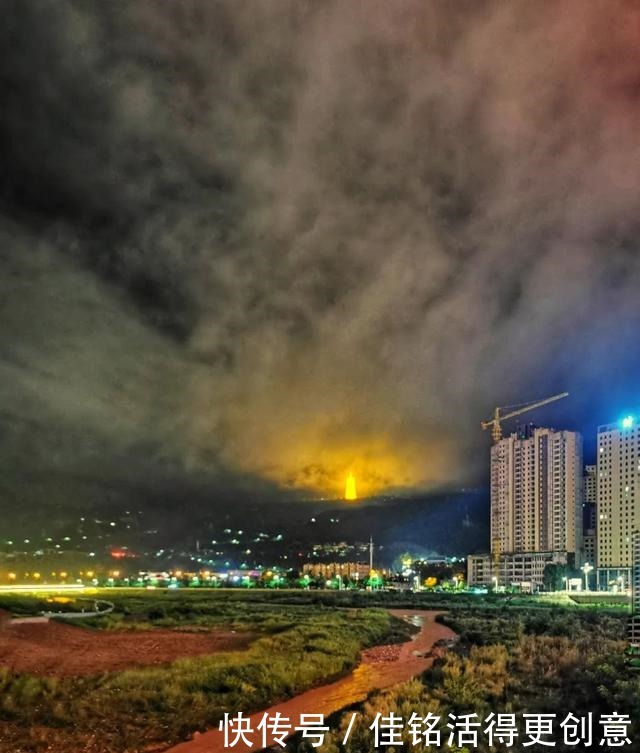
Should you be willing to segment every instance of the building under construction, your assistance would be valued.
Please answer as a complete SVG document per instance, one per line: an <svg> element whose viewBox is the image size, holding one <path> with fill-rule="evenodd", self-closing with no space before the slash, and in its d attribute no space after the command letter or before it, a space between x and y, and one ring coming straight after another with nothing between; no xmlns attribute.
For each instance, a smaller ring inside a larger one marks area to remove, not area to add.
<svg viewBox="0 0 640 753"><path fill-rule="evenodd" d="M483 430L491 429L493 444L491 451L491 555L476 555L468 560L468 579L470 584L502 586L527 585L533 589L542 587L544 569L548 564L578 566L582 546L582 438L577 432L540 428L527 424L503 438L502 422L567 397L565 392L535 402L496 408L492 418L482 423Z"/></svg>
<svg viewBox="0 0 640 753"><path fill-rule="evenodd" d="M547 428L526 427L496 443L491 450L491 537L494 556L522 553L545 552L566 552L575 564L582 540L582 437L576 432L555 430Z"/></svg>

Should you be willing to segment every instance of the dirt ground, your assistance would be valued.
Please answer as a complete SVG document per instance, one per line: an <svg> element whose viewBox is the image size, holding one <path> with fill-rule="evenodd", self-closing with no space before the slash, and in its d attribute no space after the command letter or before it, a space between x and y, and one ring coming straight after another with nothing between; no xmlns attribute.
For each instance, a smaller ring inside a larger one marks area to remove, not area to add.
<svg viewBox="0 0 640 753"><path fill-rule="evenodd" d="M217 630L201 633L190 633L160 629L144 631L102 631L52 622L36 624L0 624L0 665L14 671L40 675L71 676L88 675L125 669L133 667L165 664L183 657L196 656L246 648L255 636L245 633Z"/></svg>

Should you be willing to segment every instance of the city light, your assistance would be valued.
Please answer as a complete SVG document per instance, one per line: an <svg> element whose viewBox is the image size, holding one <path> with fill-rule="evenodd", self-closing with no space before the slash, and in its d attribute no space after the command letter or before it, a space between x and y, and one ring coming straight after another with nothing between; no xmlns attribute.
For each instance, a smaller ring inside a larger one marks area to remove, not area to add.
<svg viewBox="0 0 640 753"><path fill-rule="evenodd" d="M622 428L627 429L629 429L633 427L634 423L634 416L630 415L628 415L623 418L621 422L622 426Z"/></svg>
<svg viewBox="0 0 640 753"><path fill-rule="evenodd" d="M589 591L589 583L588 579L589 573L595 568L591 564L585 563L581 568L584 575L584 585L585 591Z"/></svg>
<svg viewBox="0 0 640 753"><path fill-rule="evenodd" d="M31 593L54 592L65 590L70 591L85 591L86 587L82 584L68 584L42 585L17 584L13 585L0 585L0 593L5 592L27 592Z"/></svg>

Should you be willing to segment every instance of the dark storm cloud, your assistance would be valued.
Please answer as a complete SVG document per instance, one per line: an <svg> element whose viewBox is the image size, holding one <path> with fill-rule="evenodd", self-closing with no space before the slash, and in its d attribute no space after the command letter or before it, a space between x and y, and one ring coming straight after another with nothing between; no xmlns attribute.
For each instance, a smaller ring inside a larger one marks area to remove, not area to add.
<svg viewBox="0 0 640 753"><path fill-rule="evenodd" d="M38 456L82 463L94 442L101 462L128 456L191 471L226 468L294 485L330 487L354 464L371 488L457 480L485 464L476 422L495 404L517 402L567 388L577 396L552 414L557 422L588 424L587 406L616 404L610 394L637 399L640 260L638 256L640 69L638 6L624 2L482 3L408 2L207 2L101 3L7 2L2 32L2 186L6 220L3 238L2 382L13 401L4 445L24 457L35 451L16 426L36 415L42 440Z"/></svg>

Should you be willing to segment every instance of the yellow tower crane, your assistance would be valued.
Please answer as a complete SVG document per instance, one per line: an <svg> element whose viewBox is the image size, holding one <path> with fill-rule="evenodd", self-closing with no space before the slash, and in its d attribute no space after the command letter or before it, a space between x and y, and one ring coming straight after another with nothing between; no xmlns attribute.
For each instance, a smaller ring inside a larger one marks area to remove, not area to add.
<svg viewBox="0 0 640 753"><path fill-rule="evenodd" d="M483 430L491 429L492 438L495 443L499 442L502 438L501 422L521 414L543 406L568 396L569 392L563 392L553 396L533 402L507 406L495 407L493 418L480 423Z"/></svg>

